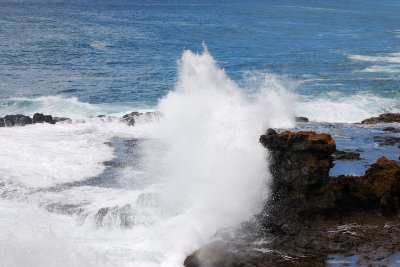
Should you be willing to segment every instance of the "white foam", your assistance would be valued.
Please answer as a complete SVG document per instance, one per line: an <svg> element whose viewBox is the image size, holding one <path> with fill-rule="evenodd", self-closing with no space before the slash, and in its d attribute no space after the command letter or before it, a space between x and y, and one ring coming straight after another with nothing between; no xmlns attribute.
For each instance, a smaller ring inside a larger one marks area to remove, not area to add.
<svg viewBox="0 0 400 267"><path fill-rule="evenodd" d="M375 56L357 55L350 55L349 58L353 60L363 61L374 62L383 62L396 63L400 63L400 53L392 53L387 56Z"/></svg>
<svg viewBox="0 0 400 267"><path fill-rule="evenodd" d="M23 184L30 187L44 187L56 184L81 180L96 176L102 173L104 169L102 162L113 158L113 149L103 142L105 142L116 136L125 137L142 136L141 128L130 127L117 121L106 123L101 122L98 118L93 119L86 119L86 123L59 123L55 125L43 124L28 125L23 127L9 127L1 128L0 135L0 160L2 163L0 166L0 177L6 180Z"/></svg>
<svg viewBox="0 0 400 267"><path fill-rule="evenodd" d="M372 66L367 68L361 71L363 72L380 73L400 73L400 65L392 65L386 66L374 65Z"/></svg>
<svg viewBox="0 0 400 267"><path fill-rule="evenodd" d="M358 94L345 96L340 94L338 95L332 95L324 97L298 96L295 106L296 112L299 115L308 117L310 120L320 122L332 122L355 123L371 117L377 116L383 113L390 112L400 112L400 100L395 98L384 98L369 94Z"/></svg>
<svg viewBox="0 0 400 267"><path fill-rule="evenodd" d="M31 116L36 112L47 114L54 116L74 118L79 118L104 114L125 114L132 111L137 111L139 110L148 111L134 104L130 103L97 104L93 104L82 102L75 97L69 98L58 96L43 96L36 98L13 98L2 100L0 100L0 116L3 116L13 114L22 114Z"/></svg>
<svg viewBox="0 0 400 267"><path fill-rule="evenodd" d="M103 50L107 47L110 46L110 43L98 41L95 41L90 44L91 47L96 49Z"/></svg>
<svg viewBox="0 0 400 267"><path fill-rule="evenodd" d="M105 257L95 253L93 249L79 244L74 237L74 235L79 235L72 219L65 216L50 214L32 205L2 201L1 200L0 211L2 215L0 222L0 261L2 266L12 267L29 266L69 266L73 267L78 266L112 266L112 263L107 261Z"/></svg>

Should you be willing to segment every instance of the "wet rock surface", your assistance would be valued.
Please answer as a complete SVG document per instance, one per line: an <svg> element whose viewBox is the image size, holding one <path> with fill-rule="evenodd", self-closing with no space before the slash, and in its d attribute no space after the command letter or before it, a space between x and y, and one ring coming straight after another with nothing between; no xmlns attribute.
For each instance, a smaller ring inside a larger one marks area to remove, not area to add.
<svg viewBox="0 0 400 267"><path fill-rule="evenodd" d="M309 119L306 117L295 117L295 121L298 122L309 122Z"/></svg>
<svg viewBox="0 0 400 267"><path fill-rule="evenodd" d="M400 128L390 127L386 127L381 130L383 131L395 133L400 133Z"/></svg>
<svg viewBox="0 0 400 267"><path fill-rule="evenodd" d="M380 146L389 145L394 146L392 145L400 144L400 137L386 136L374 136L374 142L378 143Z"/></svg>
<svg viewBox="0 0 400 267"><path fill-rule="evenodd" d="M395 161L382 157L367 170L363 176L349 176L329 177L329 170L333 164L333 152L335 157L358 158L359 153L337 152L334 140L327 134L318 134L314 132L288 132L278 133L271 129L260 137L260 141L270 152L270 170L273 177L271 188L272 195L261 213L255 217L254 221L244 223L237 232L249 232L242 239L239 234L234 237L226 236L198 250L186 259L185 266L326 266L330 255L360 255L357 265L382 265L386 257L400 250L400 167Z"/></svg>
<svg viewBox="0 0 400 267"><path fill-rule="evenodd" d="M0 127L24 126L30 124L44 123L55 124L59 122L72 122L71 118L63 117L54 117L51 115L47 115L40 113L36 113L31 117L19 114L15 115L6 115L4 118L0 116ZM143 113L139 112L131 112L131 113L124 115L120 118L114 116L104 115L100 115L96 116L100 121L105 122L112 122L118 120L130 126L135 126L136 121L140 120L147 121L158 120L162 115L158 112L147 112ZM84 124L85 120L76 120ZM93 117L88 118L94 118Z"/></svg>
<svg viewBox="0 0 400 267"><path fill-rule="evenodd" d="M36 113L31 117L20 114L14 115L7 115L3 118L0 118L0 127L24 126L26 125L40 123L45 123L54 124L58 122L65 121L70 121L70 119L69 118L59 117L54 117L54 118L50 115L45 115L41 113Z"/></svg>
<svg viewBox="0 0 400 267"><path fill-rule="evenodd" d="M360 153L356 152L348 151L342 151L336 150L333 154L334 159L337 160L361 160Z"/></svg>
<svg viewBox="0 0 400 267"><path fill-rule="evenodd" d="M379 117L374 117L361 121L362 124L372 124L383 123L387 123L400 122L400 113L387 113L379 115Z"/></svg>

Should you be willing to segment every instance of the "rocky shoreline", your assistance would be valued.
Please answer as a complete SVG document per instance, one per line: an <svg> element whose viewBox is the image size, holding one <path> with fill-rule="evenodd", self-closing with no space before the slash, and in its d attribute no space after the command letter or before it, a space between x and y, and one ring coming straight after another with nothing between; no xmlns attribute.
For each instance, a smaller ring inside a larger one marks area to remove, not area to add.
<svg viewBox="0 0 400 267"><path fill-rule="evenodd" d="M55 124L60 122L64 122L71 123L73 119L65 117L57 117L50 115L45 115L41 113L35 113L32 117L20 114L12 115L7 115L3 117L0 117L0 127L26 126L27 125L41 123ZM159 112L149 112L143 113L135 111L124 115L122 117L118 117L102 115L95 116L103 122L119 121L124 123L130 126L134 126L137 120L143 119L146 120L150 120L159 118L161 116ZM86 122L83 120L78 120L81 122Z"/></svg>
<svg viewBox="0 0 400 267"><path fill-rule="evenodd" d="M357 255L357 265L385 265L386 258L400 250L400 167L396 161L381 157L362 175L342 175L330 177L330 170L337 161L356 161L361 159L359 151L337 150L336 143L330 134L307 131L292 132L269 129L265 135L260 136L260 141L270 153L270 170L273 177L271 185L271 195L262 212L236 230L235 235L227 234L222 231L216 235L216 240L188 256L184 264L189 267L201 266L326 266L332 255L348 256ZM0 119L0 127L22 126L40 123L56 124L61 123L71 123L72 119L36 113L32 117L21 115L8 115ZM119 121L133 127L138 120L151 120L162 116L156 112L145 113L133 112L120 117L101 115L93 117L103 122ZM365 120L360 124L374 124L385 123L386 127L380 130L384 133L398 134L400 130L398 124L386 125L386 123L399 123L400 114L383 114L378 117ZM400 138L396 136L378 135L372 139L377 146L394 146L400 143ZM123 163L105 162L104 165L118 168ZM308 119L304 117L297 117L296 122L308 124Z"/></svg>
<svg viewBox="0 0 400 267"><path fill-rule="evenodd" d="M400 250L400 167L398 163L383 156L367 170L363 176L347 176L329 177L329 171L333 164L334 157L340 160L359 160L360 154L356 152L337 151L335 142L329 134L320 134L310 131L291 132L287 131L279 133L270 128L267 133L260 137L260 141L270 152L270 170L273 177L271 188L271 196L262 212L251 221L243 224L237 231L235 239L226 236L203 247L188 257L185 262L186 267L203 266L325 266L332 255L350 256L357 254L356 265L385 266L385 259ZM368 124L398 122L399 114L383 115L363 121L362 124ZM396 132L394 127L388 127L390 132Z"/></svg>

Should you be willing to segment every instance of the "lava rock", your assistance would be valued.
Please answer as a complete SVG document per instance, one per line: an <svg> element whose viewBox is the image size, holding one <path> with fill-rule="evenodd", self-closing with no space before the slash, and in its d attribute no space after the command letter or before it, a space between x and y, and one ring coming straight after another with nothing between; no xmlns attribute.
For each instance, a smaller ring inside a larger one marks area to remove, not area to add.
<svg viewBox="0 0 400 267"><path fill-rule="evenodd" d="M129 126L134 126L137 120L143 120L148 121L157 120L161 117L161 113L156 111L154 112L150 112L142 113L138 112L134 111L136 112L132 112L123 116L120 121L125 123Z"/></svg>
<svg viewBox="0 0 400 267"><path fill-rule="evenodd" d="M381 137L383 136L374 136L374 142L378 143L380 146L389 145L393 146L394 145L400 143L400 137L387 136Z"/></svg>
<svg viewBox="0 0 400 267"><path fill-rule="evenodd" d="M399 128L391 127L386 127L381 130L383 131L387 131L395 133L400 133L400 129Z"/></svg>
<svg viewBox="0 0 400 267"><path fill-rule="evenodd" d="M71 123L73 121L69 118L65 117L53 117L53 119L55 123L62 122L67 122Z"/></svg>
<svg viewBox="0 0 400 267"><path fill-rule="evenodd" d="M336 149L335 142L329 134L318 134L314 132L284 132L280 134L273 130L268 130L267 134L260 137L260 141L270 152L270 171L273 177L271 186L272 196L265 207L263 214L268 214L268 219L263 218L261 220L266 228L273 229L278 232L286 232L290 230L295 234L298 230L296 227L297 221L321 213L331 208L331 200L329 194L326 193L326 189L329 183L329 171L333 164L333 159L332 154Z"/></svg>
<svg viewBox="0 0 400 267"><path fill-rule="evenodd" d="M32 119L28 116L26 116L19 114L15 115L6 115L4 118L4 125L7 126L24 126L28 124L32 124Z"/></svg>
<svg viewBox="0 0 400 267"><path fill-rule="evenodd" d="M360 155L360 153L356 152L346 151L342 151L336 150L333 154L335 160L361 160Z"/></svg>
<svg viewBox="0 0 400 267"><path fill-rule="evenodd" d="M331 192L335 199L335 207L346 211L353 210L379 210L384 215L396 214L400 212L400 167L395 161L389 160L385 157L381 157L365 172L364 176L340 176L336 178L332 178L330 183L333 190Z"/></svg>
<svg viewBox="0 0 400 267"><path fill-rule="evenodd" d="M295 121L298 122L309 122L309 119L306 117L295 117Z"/></svg>
<svg viewBox="0 0 400 267"><path fill-rule="evenodd" d="M38 123L42 123L47 122L45 123L55 124L56 122L51 115L45 115L41 113L35 113L33 116L33 122L34 124Z"/></svg>
<svg viewBox="0 0 400 267"><path fill-rule="evenodd" d="M134 126L135 122L135 118L139 117L139 116L144 114L142 113L136 112L132 112L128 114L127 114L122 117L121 121L125 123L129 126Z"/></svg>
<svg viewBox="0 0 400 267"><path fill-rule="evenodd" d="M400 113L387 113L379 115L379 117L374 117L361 121L361 124L370 124L385 123L400 122Z"/></svg>

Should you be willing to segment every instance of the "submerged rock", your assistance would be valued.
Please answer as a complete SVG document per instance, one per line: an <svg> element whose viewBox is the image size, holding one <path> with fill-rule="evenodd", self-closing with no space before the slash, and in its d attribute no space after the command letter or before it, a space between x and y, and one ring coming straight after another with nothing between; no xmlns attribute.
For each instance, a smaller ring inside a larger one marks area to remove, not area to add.
<svg viewBox="0 0 400 267"><path fill-rule="evenodd" d="M126 114L122 117L120 121L125 123L129 126L134 126L137 121L139 120L143 120L148 121L157 120L161 117L161 113L156 111L154 112L148 112L144 113L138 112L135 111L128 114Z"/></svg>
<svg viewBox="0 0 400 267"><path fill-rule="evenodd" d="M374 117L361 121L362 124L370 124L385 123L400 122L400 113L387 113L379 115L379 117Z"/></svg>
<svg viewBox="0 0 400 267"><path fill-rule="evenodd" d="M298 122L309 122L309 119L306 117L295 117L295 121Z"/></svg>
<svg viewBox="0 0 400 267"><path fill-rule="evenodd" d="M336 150L333 154L335 160L361 160L360 155L360 153L356 152L346 151L342 151Z"/></svg>
<svg viewBox="0 0 400 267"><path fill-rule="evenodd" d="M382 129L382 131L386 131L396 133L400 133L400 128L390 127L386 127Z"/></svg>
<svg viewBox="0 0 400 267"><path fill-rule="evenodd" d="M131 112L131 113L124 115L121 119L121 121L125 123L129 126L134 126L135 122L136 122L135 119L136 118L144 114L137 112Z"/></svg>
<svg viewBox="0 0 400 267"><path fill-rule="evenodd" d="M400 142L400 137L387 136L381 137L383 136L374 136L374 142L378 143L380 146L389 145L394 146L392 145L399 144Z"/></svg>

